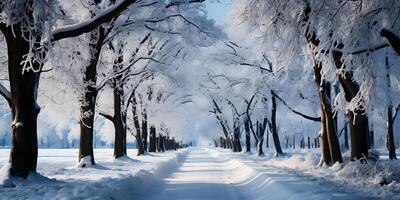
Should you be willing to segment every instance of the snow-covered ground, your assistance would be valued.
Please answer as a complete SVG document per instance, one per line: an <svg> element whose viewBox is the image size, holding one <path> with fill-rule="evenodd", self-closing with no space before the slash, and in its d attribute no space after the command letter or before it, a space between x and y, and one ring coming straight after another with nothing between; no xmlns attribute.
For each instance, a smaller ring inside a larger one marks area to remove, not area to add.
<svg viewBox="0 0 400 200"><path fill-rule="evenodd" d="M128 156L131 158L113 159L113 149L95 149L96 167L90 168L76 168L78 151L77 149L39 149L38 172L41 175L30 176L27 181L20 180L16 180L16 187L6 188L0 188L0 199L104 199L134 199L134 192L160 181L166 176L171 168L175 168L180 159L185 156L186 150L180 150L176 152L154 153L139 157L136 156L136 150L128 149ZM2 167L8 159L9 150L0 150L0 160Z"/></svg>
<svg viewBox="0 0 400 200"><path fill-rule="evenodd" d="M299 189L298 192L287 192L288 199L292 199L289 195L295 195L294 200L303 193L305 198L318 199L326 194L329 199L350 199L400 199L400 161L388 161L387 150L381 148L379 151L381 155L378 162L369 161L369 164L362 164L358 161L354 162L349 161L349 152L344 153L344 160L345 164L336 164L331 167L318 167L320 153L318 149L298 149L284 149L286 155L283 157L275 157L274 149L266 149L265 156L260 157L255 153L233 153L229 150L223 149L218 149L217 152L238 162L243 163L252 169L256 169L262 174L260 181L265 181L259 184L269 184L277 182L288 182L286 188L291 188L288 190L294 190ZM302 181L293 181L294 177L300 178ZM275 174L287 174L287 178ZM390 184L381 184L386 180ZM299 185L293 182L301 183ZM266 189L272 189L270 186ZM266 188L261 187L264 191ZM362 196L357 198L354 196Z"/></svg>
<svg viewBox="0 0 400 200"><path fill-rule="evenodd" d="M286 200L297 199L396 199L395 191L384 193L375 189L382 186L374 185L365 179L365 187L360 187L359 177L355 176L351 183L351 173L342 176L338 174L355 171L341 166L336 166L329 168L315 168L318 158L312 154L300 152L284 158L274 158L270 155L260 158L254 154L238 153L233 153L228 150L203 148L190 148L175 152L157 153L137 157L135 150L129 150L127 154L131 157L117 160L112 159L113 149L96 149L95 153L98 166L94 168L76 168L76 161L77 150L51 149L40 149L39 154L38 172L42 174L29 177L27 181L16 180L16 187L6 188L0 188L0 199L144 199L148 200L169 199L250 199L282 199ZM8 158L8 150L0 150L0 162L4 163ZM374 189L375 191L366 191L366 189Z"/></svg>

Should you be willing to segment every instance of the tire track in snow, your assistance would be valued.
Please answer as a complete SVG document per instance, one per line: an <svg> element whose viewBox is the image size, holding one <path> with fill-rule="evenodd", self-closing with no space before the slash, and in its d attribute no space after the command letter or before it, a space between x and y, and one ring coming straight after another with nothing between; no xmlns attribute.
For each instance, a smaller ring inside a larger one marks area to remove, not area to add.
<svg viewBox="0 0 400 200"><path fill-rule="evenodd" d="M193 200L198 199L216 199L221 200L225 199L234 200L239 198L236 189L233 187L231 179L232 175L231 173L233 169L229 163L229 159L220 156L210 155L208 149L194 148L189 151L179 167L171 173L169 177L165 178L164 181L145 190L136 196L139 199L157 200L166 199L172 199L176 200L185 199L189 199Z"/></svg>

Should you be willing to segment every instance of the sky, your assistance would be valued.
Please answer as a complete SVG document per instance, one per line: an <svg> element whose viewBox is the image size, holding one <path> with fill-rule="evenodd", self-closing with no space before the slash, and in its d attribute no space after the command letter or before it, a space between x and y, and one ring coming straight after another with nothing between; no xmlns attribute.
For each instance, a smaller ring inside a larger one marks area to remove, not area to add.
<svg viewBox="0 0 400 200"><path fill-rule="evenodd" d="M206 8L208 12L208 16L211 18L215 19L217 23L225 23L229 15L230 5L230 1L226 0L219 0L219 2L216 0L208 0L206 3Z"/></svg>

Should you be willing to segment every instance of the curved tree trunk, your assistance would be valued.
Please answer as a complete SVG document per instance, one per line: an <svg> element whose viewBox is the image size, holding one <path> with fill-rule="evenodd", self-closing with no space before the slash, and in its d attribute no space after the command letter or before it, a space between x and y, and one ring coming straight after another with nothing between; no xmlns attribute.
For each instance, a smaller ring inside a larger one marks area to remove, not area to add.
<svg viewBox="0 0 400 200"><path fill-rule="evenodd" d="M283 155L283 153L280 142L279 137L277 130L276 121L276 114L277 108L276 99L275 95L272 94L272 90L271 92L272 104L271 121L271 131L273 139L273 140L275 147L277 156L279 156ZM266 128L265 126L264 129Z"/></svg>

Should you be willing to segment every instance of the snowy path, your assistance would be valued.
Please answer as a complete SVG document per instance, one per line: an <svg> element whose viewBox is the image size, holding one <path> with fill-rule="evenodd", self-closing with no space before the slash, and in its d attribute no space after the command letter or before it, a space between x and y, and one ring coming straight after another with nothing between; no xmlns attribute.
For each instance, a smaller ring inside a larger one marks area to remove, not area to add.
<svg viewBox="0 0 400 200"><path fill-rule="evenodd" d="M154 186L155 190L151 191L144 191L139 197L139 199L149 199L153 200L170 199L178 200L179 199L216 199L220 200L227 199L233 200L238 198L232 185L228 184L229 180L229 166L227 166L226 160L216 157L210 156L207 150L203 149L194 149L188 153L180 167L175 171L159 185Z"/></svg>
<svg viewBox="0 0 400 200"><path fill-rule="evenodd" d="M354 192L350 193L342 191L336 186L325 182L307 177L303 177L298 175L288 174L285 170L267 167L249 160L243 160L233 159L228 156L209 149L191 149L187 154L185 159L180 160L180 166L176 169L160 183L153 185L152 187L139 192L137 199L159 200L163 199L186 200L205 199L209 200L238 199L267 199L276 200L281 199L285 200L296 199L333 199L348 200L369 199Z"/></svg>

